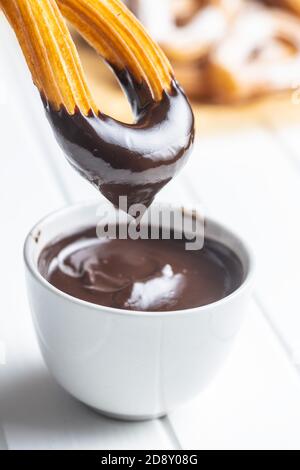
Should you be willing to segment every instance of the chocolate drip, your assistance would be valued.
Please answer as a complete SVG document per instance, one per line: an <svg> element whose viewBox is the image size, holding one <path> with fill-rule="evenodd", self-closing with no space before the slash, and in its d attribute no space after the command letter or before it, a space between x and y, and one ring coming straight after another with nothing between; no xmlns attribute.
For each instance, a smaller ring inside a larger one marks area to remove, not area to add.
<svg viewBox="0 0 300 470"><path fill-rule="evenodd" d="M102 113L95 115L92 111L88 117L76 110L72 116L63 107L58 111L53 110L50 103L43 99L48 119L52 126L57 139L72 166L83 176L100 190L102 194L116 206L118 206L120 196L128 196L128 206L137 203L141 203L148 207L159 190L172 179L185 163L192 147L194 136L194 120L191 108L183 92L175 80L172 84L172 91L168 93L164 91L160 102L153 102L148 86L144 83L140 84L135 82L127 71L116 72L130 102L137 121L133 124L126 124L113 119Z"/></svg>

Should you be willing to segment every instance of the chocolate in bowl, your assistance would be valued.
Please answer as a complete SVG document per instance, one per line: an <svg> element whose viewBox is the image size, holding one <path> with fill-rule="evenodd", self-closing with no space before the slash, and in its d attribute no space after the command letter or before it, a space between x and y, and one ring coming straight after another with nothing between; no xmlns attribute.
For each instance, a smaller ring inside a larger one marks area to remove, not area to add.
<svg viewBox="0 0 300 470"><path fill-rule="evenodd" d="M179 240L171 236L170 240L158 239L120 239L98 238L94 226L63 237L47 245L40 255L38 265L41 275L58 289L76 298L99 305L128 310L147 311L170 311L187 309L210 304L228 296L240 286L243 280L243 272L242 263L232 250L219 242L207 238L202 249L195 251L186 250L185 239Z"/></svg>

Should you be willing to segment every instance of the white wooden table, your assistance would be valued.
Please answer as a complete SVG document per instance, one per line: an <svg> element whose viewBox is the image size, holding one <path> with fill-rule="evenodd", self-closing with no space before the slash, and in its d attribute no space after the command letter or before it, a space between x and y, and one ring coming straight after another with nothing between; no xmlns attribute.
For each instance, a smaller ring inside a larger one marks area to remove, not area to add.
<svg viewBox="0 0 300 470"><path fill-rule="evenodd" d="M36 343L26 296L23 271L22 246L26 233L36 221L47 213L73 201L97 197L97 193L69 167L54 140L41 110L40 100L34 89L13 35L0 15L0 135L1 143L0 200L1 232L0 255L0 449L221 449L300 448L300 181L300 132L295 128L278 126L276 116L260 120L255 128L199 139L189 164L180 176L162 192L160 199L181 202L202 202L208 214L212 214L241 232L252 245L257 257L256 287L247 318L228 363L211 386L193 401L164 419L142 423L125 423L109 420L94 413L68 396L51 378L44 365Z"/></svg>

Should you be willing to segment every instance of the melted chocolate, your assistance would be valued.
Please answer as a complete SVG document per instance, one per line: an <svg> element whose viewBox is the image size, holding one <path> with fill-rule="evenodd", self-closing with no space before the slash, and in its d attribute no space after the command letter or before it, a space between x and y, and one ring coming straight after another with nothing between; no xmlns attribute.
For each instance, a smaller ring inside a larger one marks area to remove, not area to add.
<svg viewBox="0 0 300 470"><path fill-rule="evenodd" d="M92 111L88 116L84 116L77 109L74 115L69 115L65 108L55 111L44 98L44 103L47 116L52 126L57 139L72 166L89 181L100 190L102 194L116 206L118 206L120 196L128 196L128 206L137 203L141 203L148 207L159 190L170 181L186 161L194 139L194 120L191 108L183 92L177 83L173 80L171 93L163 92L162 100L158 102L153 102L148 86L144 83L139 84L134 81L129 73L125 70L116 73L130 101L137 121L133 124L124 124L101 113L95 115Z"/></svg>
<svg viewBox="0 0 300 470"><path fill-rule="evenodd" d="M112 240L105 238L97 238L95 228L90 228L63 238L47 246L43 251L39 260L39 271L55 287L72 296L95 304L124 309L146 311L167 311L191 308L212 303L230 294L240 286L243 278L243 269L240 261L232 251L220 243L207 239L201 251L185 251L185 240L141 240Z"/></svg>

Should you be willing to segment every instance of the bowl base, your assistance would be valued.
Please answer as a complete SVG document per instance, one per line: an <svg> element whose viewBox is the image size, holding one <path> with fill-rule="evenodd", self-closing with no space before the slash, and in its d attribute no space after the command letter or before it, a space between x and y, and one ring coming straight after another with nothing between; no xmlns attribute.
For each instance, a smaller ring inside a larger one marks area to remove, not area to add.
<svg viewBox="0 0 300 470"><path fill-rule="evenodd" d="M95 407L89 406L88 406L91 410L108 418L121 421L147 421L164 418L167 414L166 413L162 413L150 415L129 415L114 413L104 411Z"/></svg>

